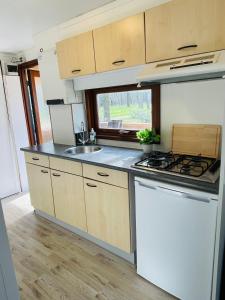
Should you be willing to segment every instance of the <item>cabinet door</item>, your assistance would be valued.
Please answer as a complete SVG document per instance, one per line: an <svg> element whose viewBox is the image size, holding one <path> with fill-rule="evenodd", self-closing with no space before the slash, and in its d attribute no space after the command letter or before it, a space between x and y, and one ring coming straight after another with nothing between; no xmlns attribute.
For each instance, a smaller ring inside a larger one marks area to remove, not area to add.
<svg viewBox="0 0 225 300"><path fill-rule="evenodd" d="M146 61L149 62L190 55L222 49L225 45L225 37L221 33L221 29L225 27L225 22L221 15L222 6L225 7L223 0L175 0L151 9L146 12L145 24L146 26ZM219 22L224 24L219 24L222 28L217 28Z"/></svg>
<svg viewBox="0 0 225 300"><path fill-rule="evenodd" d="M92 32L88 32L83 34L67 39L57 43L56 47L57 51L58 64L59 64L60 77L63 79L94 73L95 71L95 61L94 56L93 39Z"/></svg>
<svg viewBox="0 0 225 300"><path fill-rule="evenodd" d="M68 224L72 225L81 229L87 232L86 219L85 206L84 199L83 178L78 176L57 171L51 170L52 182L53 191L55 208L55 214L58 219Z"/></svg>
<svg viewBox="0 0 225 300"><path fill-rule="evenodd" d="M129 203L128 190L123 188L113 186L95 181L86 179L84 179L85 200L86 206L87 221L87 225L88 233L96 237L97 238L106 242L127 252L130 252L131 248L130 230L129 207Z"/></svg>
<svg viewBox="0 0 225 300"><path fill-rule="evenodd" d="M145 63L145 49L144 26L144 17L143 13L130 17L118 22L93 30L96 64L96 68L97 72L99 72L121 68L132 66Z"/></svg>
<svg viewBox="0 0 225 300"><path fill-rule="evenodd" d="M50 170L47 168L31 164L27 164L27 169L29 186L30 192L31 202L34 208L42 211L52 216L55 216L54 209L54 205L52 191L51 181Z"/></svg>

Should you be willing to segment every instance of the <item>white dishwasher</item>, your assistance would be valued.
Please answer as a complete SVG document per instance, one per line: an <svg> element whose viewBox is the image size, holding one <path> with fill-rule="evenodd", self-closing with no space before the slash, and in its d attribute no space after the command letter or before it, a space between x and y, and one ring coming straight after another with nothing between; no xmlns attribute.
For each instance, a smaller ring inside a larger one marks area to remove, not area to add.
<svg viewBox="0 0 225 300"><path fill-rule="evenodd" d="M215 239L217 212L217 195L210 194L185 188L136 177L135 182L136 206L136 224L137 246L137 273L159 287L182 300L211 300L211 293L213 268Z"/></svg>

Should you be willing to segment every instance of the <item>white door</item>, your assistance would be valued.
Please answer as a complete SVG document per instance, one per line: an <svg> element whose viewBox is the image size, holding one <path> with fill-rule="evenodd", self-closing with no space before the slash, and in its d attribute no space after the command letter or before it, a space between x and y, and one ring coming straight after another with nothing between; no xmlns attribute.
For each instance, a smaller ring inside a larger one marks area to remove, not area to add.
<svg viewBox="0 0 225 300"><path fill-rule="evenodd" d="M4 76L4 80L6 88L7 99L7 103L10 121L12 126L14 140L15 142L15 147L18 163L20 178L23 193L28 191L28 183L27 178L25 161L23 152L19 149L22 147L25 147L29 145L29 141L28 136L26 122L22 95L20 81L19 76Z"/></svg>
<svg viewBox="0 0 225 300"><path fill-rule="evenodd" d="M4 91L2 78L0 74L0 199L9 196L21 191L17 167L16 154L14 148L13 139L10 128Z"/></svg>
<svg viewBox="0 0 225 300"><path fill-rule="evenodd" d="M140 179L135 182L136 195L137 257L137 272L149 281L182 300L211 300L211 294L212 278L213 266L216 222L217 210L217 201L209 198L205 195L198 192L191 194L181 191L173 190L173 186L166 187L158 186L161 183Z"/></svg>
<svg viewBox="0 0 225 300"><path fill-rule="evenodd" d="M4 281L1 269L1 266L0 269L0 299L3 300L7 300L6 292L5 288Z"/></svg>
<svg viewBox="0 0 225 300"><path fill-rule="evenodd" d="M8 238L4 219L1 202L0 203L0 300L19 300L19 295L17 283L11 255Z"/></svg>

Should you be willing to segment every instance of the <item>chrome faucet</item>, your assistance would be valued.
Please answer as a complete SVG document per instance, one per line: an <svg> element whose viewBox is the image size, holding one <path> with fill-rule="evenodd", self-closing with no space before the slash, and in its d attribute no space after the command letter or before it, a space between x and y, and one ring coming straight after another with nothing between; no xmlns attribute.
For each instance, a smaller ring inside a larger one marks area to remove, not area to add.
<svg viewBox="0 0 225 300"><path fill-rule="evenodd" d="M82 120L81 125L81 133L80 134L81 138L79 138L79 142L83 145L87 144L85 143L88 142L88 139L85 138L85 130L84 123Z"/></svg>

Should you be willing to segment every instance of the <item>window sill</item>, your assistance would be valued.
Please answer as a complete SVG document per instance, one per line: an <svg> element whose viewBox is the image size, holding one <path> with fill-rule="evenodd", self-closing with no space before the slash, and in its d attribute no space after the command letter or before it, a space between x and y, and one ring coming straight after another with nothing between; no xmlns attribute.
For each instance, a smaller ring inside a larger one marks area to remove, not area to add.
<svg viewBox="0 0 225 300"><path fill-rule="evenodd" d="M136 135L126 135L128 134L115 135L108 133L110 134L98 134L97 132L97 139L105 139L110 140L127 141L134 142L138 143L138 138L137 140Z"/></svg>

